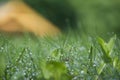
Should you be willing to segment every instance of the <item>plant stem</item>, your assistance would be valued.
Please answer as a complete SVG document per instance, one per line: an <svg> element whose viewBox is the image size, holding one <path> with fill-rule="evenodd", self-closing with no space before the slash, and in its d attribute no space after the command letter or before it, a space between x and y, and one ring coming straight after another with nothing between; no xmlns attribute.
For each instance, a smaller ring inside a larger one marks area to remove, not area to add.
<svg viewBox="0 0 120 80"><path fill-rule="evenodd" d="M107 64L103 62L98 70L98 76L95 77L95 80L98 80L99 75L101 74L106 65Z"/></svg>

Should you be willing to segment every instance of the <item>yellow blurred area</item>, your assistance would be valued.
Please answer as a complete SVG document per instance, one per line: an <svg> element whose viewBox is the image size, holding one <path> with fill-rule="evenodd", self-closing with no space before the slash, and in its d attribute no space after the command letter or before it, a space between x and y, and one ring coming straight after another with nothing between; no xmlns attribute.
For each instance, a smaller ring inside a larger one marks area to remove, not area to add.
<svg viewBox="0 0 120 80"><path fill-rule="evenodd" d="M8 2L7 2L0 6L0 31L9 32L31 32L35 34L36 35L42 36L47 35L55 35L60 33L60 31L57 27L42 16L35 11L30 7L28 5L21 1L10 1Z"/></svg>

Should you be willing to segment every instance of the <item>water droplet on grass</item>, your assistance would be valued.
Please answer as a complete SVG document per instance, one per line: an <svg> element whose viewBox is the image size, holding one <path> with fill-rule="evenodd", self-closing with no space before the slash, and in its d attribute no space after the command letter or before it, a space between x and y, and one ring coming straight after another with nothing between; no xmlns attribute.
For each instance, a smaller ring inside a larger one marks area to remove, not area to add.
<svg viewBox="0 0 120 80"><path fill-rule="evenodd" d="M85 50L85 46L84 48L83 46L79 48L81 50L79 51L84 51Z"/></svg>
<svg viewBox="0 0 120 80"><path fill-rule="evenodd" d="M32 76L35 76L37 74L33 73L32 72Z"/></svg>
<svg viewBox="0 0 120 80"><path fill-rule="evenodd" d="M28 53L31 55L32 55L32 52Z"/></svg>
<svg viewBox="0 0 120 80"><path fill-rule="evenodd" d="M17 80L17 78L18 77L14 76L14 80Z"/></svg>
<svg viewBox="0 0 120 80"><path fill-rule="evenodd" d="M93 67L96 67L96 64L93 64Z"/></svg>
<svg viewBox="0 0 120 80"><path fill-rule="evenodd" d="M84 74L84 71L82 69L81 74Z"/></svg>
<svg viewBox="0 0 120 80"><path fill-rule="evenodd" d="M1 50L5 49L3 48L5 47L1 47Z"/></svg>
<svg viewBox="0 0 120 80"><path fill-rule="evenodd" d="M25 71L23 74L24 75L26 75Z"/></svg>
<svg viewBox="0 0 120 80"><path fill-rule="evenodd" d="M73 80L77 80L77 76L76 75L73 79Z"/></svg>

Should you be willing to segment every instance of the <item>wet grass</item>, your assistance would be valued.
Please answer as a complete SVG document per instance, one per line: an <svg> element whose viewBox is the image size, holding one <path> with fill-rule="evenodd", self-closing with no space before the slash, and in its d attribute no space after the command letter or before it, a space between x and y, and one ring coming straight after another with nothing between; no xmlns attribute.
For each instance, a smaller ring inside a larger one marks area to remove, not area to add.
<svg viewBox="0 0 120 80"><path fill-rule="evenodd" d="M16 36L7 36L1 33L0 38L0 80L120 80L120 49L120 39L115 37L116 36L111 36L111 38L105 39L105 40L101 38L88 36L81 36L77 35L75 36L71 34L64 35L57 37L52 38L48 37L42 38L37 37L28 35L23 35L18 37Z"/></svg>

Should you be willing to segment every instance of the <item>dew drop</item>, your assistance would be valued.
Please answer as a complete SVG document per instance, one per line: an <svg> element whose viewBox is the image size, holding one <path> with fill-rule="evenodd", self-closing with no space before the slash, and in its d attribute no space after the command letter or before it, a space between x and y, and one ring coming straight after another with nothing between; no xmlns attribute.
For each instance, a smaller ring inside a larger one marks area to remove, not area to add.
<svg viewBox="0 0 120 80"><path fill-rule="evenodd" d="M1 47L1 50L5 49L3 48L5 47Z"/></svg>
<svg viewBox="0 0 120 80"><path fill-rule="evenodd" d="M24 75L26 75L25 71L23 74Z"/></svg>
<svg viewBox="0 0 120 80"><path fill-rule="evenodd" d="M81 74L84 74L84 71L82 69Z"/></svg>
<svg viewBox="0 0 120 80"><path fill-rule="evenodd" d="M32 76L35 76L35 73L33 73Z"/></svg>
<svg viewBox="0 0 120 80"><path fill-rule="evenodd" d="M96 67L96 64L93 64L93 67Z"/></svg>
<svg viewBox="0 0 120 80"><path fill-rule="evenodd" d="M14 80L17 80L17 78L18 77L14 76Z"/></svg>
<svg viewBox="0 0 120 80"><path fill-rule="evenodd" d="M79 48L81 50L79 51L84 51L85 50L85 46L84 48L83 46Z"/></svg>
<svg viewBox="0 0 120 80"><path fill-rule="evenodd" d="M31 55L32 55L32 52L28 53Z"/></svg>

